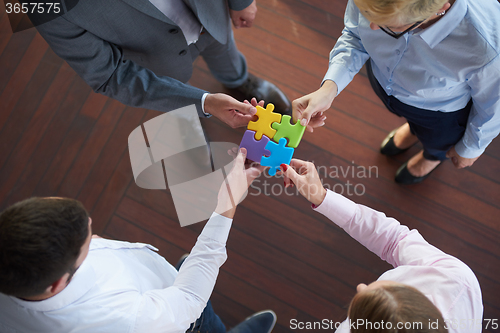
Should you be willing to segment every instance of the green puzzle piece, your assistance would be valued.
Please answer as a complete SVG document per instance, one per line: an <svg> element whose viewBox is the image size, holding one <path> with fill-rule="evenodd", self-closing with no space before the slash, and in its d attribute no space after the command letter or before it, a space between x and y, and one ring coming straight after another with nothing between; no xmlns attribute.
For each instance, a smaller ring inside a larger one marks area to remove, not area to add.
<svg viewBox="0 0 500 333"><path fill-rule="evenodd" d="M291 123L291 116L283 115L282 118L281 123L276 122L271 125L273 129L277 130L277 131L273 138L274 142L279 142L280 139L284 137L288 139L288 146L290 147L297 148L305 131L306 127L301 125L299 122L293 125Z"/></svg>

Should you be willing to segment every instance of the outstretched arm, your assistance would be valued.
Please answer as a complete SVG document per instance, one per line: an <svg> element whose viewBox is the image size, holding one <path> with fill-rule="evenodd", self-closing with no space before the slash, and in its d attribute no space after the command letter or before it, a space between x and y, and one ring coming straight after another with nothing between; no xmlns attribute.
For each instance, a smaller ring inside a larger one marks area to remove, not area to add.
<svg viewBox="0 0 500 333"><path fill-rule="evenodd" d="M308 131L312 132L314 128L321 127L324 123L324 118L323 113L329 109L334 99L352 80L355 74L357 74L369 57L361 41L358 31L359 21L361 17L359 9L355 6L354 1L348 1L344 19L345 26L329 56L329 67L320 88L316 91L293 101L293 117L294 121L300 121L302 125L307 126Z"/></svg>
<svg viewBox="0 0 500 333"><path fill-rule="evenodd" d="M451 267L466 266L458 260L429 244L416 230L411 230L393 218L389 218L383 213L362 205L357 204L341 195L323 188L319 176L313 163L292 159L290 166L282 165L282 171L285 176L285 184L293 182L301 194L313 204L313 208L327 217L368 249L376 254L382 259L396 267L403 265L435 265Z"/></svg>
<svg viewBox="0 0 500 333"><path fill-rule="evenodd" d="M176 332L187 329L200 315L205 307L213 290L220 267L225 261L227 257L226 250L226 245L234 214L237 205L244 196L250 184L263 171L262 167L245 168L246 150L242 149L236 158L232 169L219 191L217 208L205 226L190 254L184 262L172 286L162 290L151 290L142 294L137 317L136 327L138 332Z"/></svg>
<svg viewBox="0 0 500 333"><path fill-rule="evenodd" d="M240 102L230 96L223 94L207 94L202 108L202 98L206 91L194 87L167 76L159 76L147 68L140 66L135 62L124 58L124 54L120 47L104 40L67 20L61 16L54 20L36 27L57 55L64 59L91 87L94 91L110 97L130 106L150 109L165 112L189 105L195 104L201 118L206 116L202 111L213 115L232 127L246 126L256 112L255 108L247 103Z"/></svg>

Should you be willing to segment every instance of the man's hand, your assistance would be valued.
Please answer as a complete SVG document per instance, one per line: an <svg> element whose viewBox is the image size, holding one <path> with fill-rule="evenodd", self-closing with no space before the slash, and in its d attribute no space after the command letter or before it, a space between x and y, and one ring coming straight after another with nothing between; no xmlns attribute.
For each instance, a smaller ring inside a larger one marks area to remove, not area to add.
<svg viewBox="0 0 500 333"><path fill-rule="evenodd" d="M229 218L233 218L237 205L244 197L250 184L261 174L265 167L259 165L253 164L248 168L245 167L246 156L247 152L245 148L241 148L235 160L232 168L221 187L218 196L218 203L215 212Z"/></svg>
<svg viewBox="0 0 500 333"><path fill-rule="evenodd" d="M294 122L300 121L301 124L306 127L309 132L313 132L314 128L320 127L324 125L326 118L323 114L324 111L328 110L337 94L337 87L336 83L330 80L326 80L323 84L321 88L314 92L297 99L292 102L293 112L293 118Z"/></svg>
<svg viewBox="0 0 500 333"><path fill-rule="evenodd" d="M254 97L251 104L248 101L240 102L228 95L220 93L215 94L208 94L204 103L204 111L211 114L230 126L230 127L234 128L247 126L249 121L258 119L255 115L257 111L255 107L257 105L263 105L263 101L257 103Z"/></svg>
<svg viewBox="0 0 500 333"><path fill-rule="evenodd" d="M479 158L479 156L474 158L466 158L462 157L456 152L455 147L452 147L447 153L445 157L450 158L455 167L459 169L472 166L475 161Z"/></svg>
<svg viewBox="0 0 500 333"><path fill-rule="evenodd" d="M233 24L236 29L243 27L249 28L252 26L256 16L257 10L257 6L255 0L249 5L249 6L242 10L238 11L230 10L230 14Z"/></svg>

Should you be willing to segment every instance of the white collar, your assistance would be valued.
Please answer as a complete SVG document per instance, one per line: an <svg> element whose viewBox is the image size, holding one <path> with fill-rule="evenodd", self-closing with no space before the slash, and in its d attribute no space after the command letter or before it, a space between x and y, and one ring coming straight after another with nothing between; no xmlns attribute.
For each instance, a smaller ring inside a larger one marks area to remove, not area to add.
<svg viewBox="0 0 500 333"><path fill-rule="evenodd" d="M59 293L47 299L39 301L28 301L10 296L11 300L23 307L29 309L36 311L51 311L63 308L74 302L80 298L94 286L96 279L94 269L87 259L82 264L78 269L69 284Z"/></svg>

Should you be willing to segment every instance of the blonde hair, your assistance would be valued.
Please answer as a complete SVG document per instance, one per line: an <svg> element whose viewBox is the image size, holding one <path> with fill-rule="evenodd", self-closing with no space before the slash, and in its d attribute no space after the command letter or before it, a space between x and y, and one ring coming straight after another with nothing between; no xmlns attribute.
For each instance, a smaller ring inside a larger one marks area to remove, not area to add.
<svg viewBox="0 0 500 333"><path fill-rule="evenodd" d="M350 328L352 333L418 333L444 333L448 332L444 325L444 320L439 310L426 296L416 289L412 287L403 285L386 285L374 289L361 291L353 299L349 307L348 314L351 322L369 322L375 325L357 325L354 329ZM386 323L384 328L376 327L376 323ZM399 322L402 327L398 329ZM389 329L389 321L391 325Z"/></svg>
<svg viewBox="0 0 500 333"><path fill-rule="evenodd" d="M372 22L379 25L384 25L390 22L394 25L404 25L426 20L441 9L449 0L354 0L355 4L366 17Z"/></svg>

